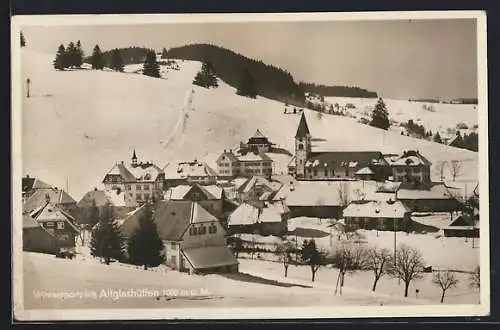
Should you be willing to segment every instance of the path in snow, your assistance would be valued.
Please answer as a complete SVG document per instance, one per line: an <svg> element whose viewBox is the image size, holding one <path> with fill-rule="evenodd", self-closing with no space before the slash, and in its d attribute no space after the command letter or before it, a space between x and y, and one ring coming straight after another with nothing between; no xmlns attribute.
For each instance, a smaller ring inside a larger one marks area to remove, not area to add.
<svg viewBox="0 0 500 330"><path fill-rule="evenodd" d="M192 102L194 91L193 89L189 89L186 93L185 102L184 100L183 108L179 116L178 121L172 132L168 138L166 142L163 143L163 148L167 148L178 136L182 135L182 139L184 139L184 135L182 133L185 131L187 120L189 117L188 112L192 107Z"/></svg>

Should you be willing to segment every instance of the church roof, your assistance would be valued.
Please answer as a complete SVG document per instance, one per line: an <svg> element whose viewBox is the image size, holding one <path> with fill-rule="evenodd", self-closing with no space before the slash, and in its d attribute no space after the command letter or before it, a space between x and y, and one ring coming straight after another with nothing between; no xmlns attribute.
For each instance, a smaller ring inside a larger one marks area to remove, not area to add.
<svg viewBox="0 0 500 330"><path fill-rule="evenodd" d="M303 111L295 137L304 137L310 133L307 122Z"/></svg>
<svg viewBox="0 0 500 330"><path fill-rule="evenodd" d="M258 128L252 137L253 138L263 138L265 137L259 129Z"/></svg>

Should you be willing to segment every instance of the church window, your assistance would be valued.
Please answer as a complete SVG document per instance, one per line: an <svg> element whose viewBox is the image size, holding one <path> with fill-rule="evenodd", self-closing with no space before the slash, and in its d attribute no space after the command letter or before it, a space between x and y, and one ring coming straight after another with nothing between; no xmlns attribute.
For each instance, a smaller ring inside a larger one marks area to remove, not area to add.
<svg viewBox="0 0 500 330"><path fill-rule="evenodd" d="M299 150L303 150L304 148L303 144L299 144L298 148Z"/></svg>

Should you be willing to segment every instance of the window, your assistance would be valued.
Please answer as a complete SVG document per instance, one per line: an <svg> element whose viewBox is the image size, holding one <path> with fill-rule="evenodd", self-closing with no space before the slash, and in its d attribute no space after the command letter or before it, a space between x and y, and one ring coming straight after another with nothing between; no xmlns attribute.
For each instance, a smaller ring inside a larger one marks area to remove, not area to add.
<svg viewBox="0 0 500 330"><path fill-rule="evenodd" d="M142 195L140 194L136 194L136 200L138 201L142 200Z"/></svg>
<svg viewBox="0 0 500 330"><path fill-rule="evenodd" d="M144 190L150 190L150 186L148 185L144 185Z"/></svg>
<svg viewBox="0 0 500 330"><path fill-rule="evenodd" d="M126 189L129 190L131 190L131 186L129 183L127 186L126 184Z"/></svg>
<svg viewBox="0 0 500 330"><path fill-rule="evenodd" d="M193 235L198 235L198 228L194 227L192 228L193 230Z"/></svg>
<svg viewBox="0 0 500 330"><path fill-rule="evenodd" d="M199 234L202 235L206 234L206 228L207 227L203 226L199 228Z"/></svg>
<svg viewBox="0 0 500 330"><path fill-rule="evenodd" d="M50 221L48 222L46 222L46 227L49 228L54 227L54 222Z"/></svg>
<svg viewBox="0 0 500 330"><path fill-rule="evenodd" d="M217 227L213 224L212 223L209 227L209 233L213 234L217 232Z"/></svg>
<svg viewBox="0 0 500 330"><path fill-rule="evenodd" d="M177 248L177 244L173 242L171 244L171 249L176 250Z"/></svg>
<svg viewBox="0 0 500 330"><path fill-rule="evenodd" d="M57 229L64 229L64 222L60 221L61 222L57 222Z"/></svg>
<svg viewBox="0 0 500 330"><path fill-rule="evenodd" d="M299 150L303 150L304 148L303 144L299 144L298 147Z"/></svg>

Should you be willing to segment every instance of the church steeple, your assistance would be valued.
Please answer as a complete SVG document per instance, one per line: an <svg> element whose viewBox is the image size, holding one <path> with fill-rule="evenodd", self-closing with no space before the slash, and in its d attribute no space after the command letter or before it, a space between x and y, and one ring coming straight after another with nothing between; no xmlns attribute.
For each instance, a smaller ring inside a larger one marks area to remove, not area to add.
<svg viewBox="0 0 500 330"><path fill-rule="evenodd" d="M307 122L305 116L304 112L303 111L301 117L297 131L295 137L298 138L304 138L308 135L310 134L310 133Z"/></svg>
<svg viewBox="0 0 500 330"><path fill-rule="evenodd" d="M132 165L137 165L137 158L136 153L134 148L132 158Z"/></svg>

